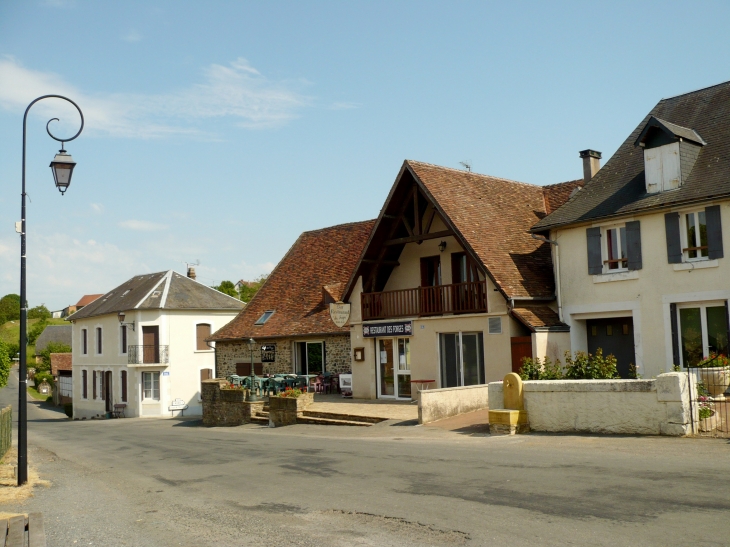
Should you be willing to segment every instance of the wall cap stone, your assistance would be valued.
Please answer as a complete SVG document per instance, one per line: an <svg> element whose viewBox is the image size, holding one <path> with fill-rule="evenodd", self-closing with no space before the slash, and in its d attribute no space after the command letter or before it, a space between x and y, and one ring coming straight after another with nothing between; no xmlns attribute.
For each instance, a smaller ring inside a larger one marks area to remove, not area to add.
<svg viewBox="0 0 730 547"><path fill-rule="evenodd" d="M609 380L540 380L524 381L523 386L525 392L649 392L656 391L655 379L643 380L637 380L611 379Z"/></svg>

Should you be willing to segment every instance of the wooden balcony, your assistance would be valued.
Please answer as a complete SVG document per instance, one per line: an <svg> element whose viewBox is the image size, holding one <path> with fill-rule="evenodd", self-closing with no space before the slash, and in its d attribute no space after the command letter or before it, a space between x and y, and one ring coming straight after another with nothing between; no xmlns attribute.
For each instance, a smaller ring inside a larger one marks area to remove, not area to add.
<svg viewBox="0 0 730 547"><path fill-rule="evenodd" d="M487 312L487 286L486 281L455 284L424 287L420 287L409 289L361 294L362 320L388 319L389 318Z"/></svg>

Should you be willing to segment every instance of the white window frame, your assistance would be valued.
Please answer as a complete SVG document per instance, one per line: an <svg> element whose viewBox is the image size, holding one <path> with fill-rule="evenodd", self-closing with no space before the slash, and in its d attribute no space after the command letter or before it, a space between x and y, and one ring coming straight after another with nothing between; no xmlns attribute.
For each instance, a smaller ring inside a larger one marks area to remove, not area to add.
<svg viewBox="0 0 730 547"><path fill-rule="evenodd" d="M161 384L160 386L161 373L158 371L142 371L142 403L149 401L158 402L160 401ZM152 397L146 397L145 379L147 375L150 375L152 379L151 387ZM157 397L155 397L154 378L157 374Z"/></svg>
<svg viewBox="0 0 730 547"><path fill-rule="evenodd" d="M705 249L704 252L708 254L708 256L701 256L702 250L698 251L700 256L692 258L689 257L689 251L685 249L691 246L693 247L698 246L700 234L700 230L696 229L696 236L697 238L695 242L690 242L687 226L687 217L691 215L695 216L696 225L699 229L699 213L705 213L705 209L701 209L697 210L689 211L680 214L680 238L682 249L682 257L683 262L697 262L710 260L709 259L709 249ZM706 217L705 219L705 227L706 225Z"/></svg>
<svg viewBox="0 0 730 547"><path fill-rule="evenodd" d="M619 261L619 267L611 269L610 265L607 261L609 260L609 241L608 232L611 230L615 230L618 238L618 248L621 249L622 244L621 233L622 228L624 231L624 237L626 237L626 223L618 224L602 227L601 239L603 274L610 274L628 271L628 247L627 249L626 258L621 260L624 262L625 266L621 266Z"/></svg>
<svg viewBox="0 0 730 547"><path fill-rule="evenodd" d="M679 349L679 358L681 367L686 368L684 361L684 355L682 345L682 330L680 310L698 308L700 309L701 331L703 351L703 358L709 357L709 340L707 326L707 319L706 308L711 307L725 307L725 301L719 300L717 301L711 301L678 303L676 307L677 333L678 338L677 342Z"/></svg>

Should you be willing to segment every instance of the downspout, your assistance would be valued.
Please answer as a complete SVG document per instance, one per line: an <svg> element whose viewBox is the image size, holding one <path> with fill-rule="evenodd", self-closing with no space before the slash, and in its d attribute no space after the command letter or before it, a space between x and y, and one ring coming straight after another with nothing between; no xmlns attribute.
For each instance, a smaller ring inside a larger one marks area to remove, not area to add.
<svg viewBox="0 0 730 547"><path fill-rule="evenodd" d="M551 240L539 235L532 233L531 238L548 243L555 246L555 250L556 286L556 297L558 306L559 320L564 323L563 318L561 292L560 261L559 260L559 245L556 240Z"/></svg>

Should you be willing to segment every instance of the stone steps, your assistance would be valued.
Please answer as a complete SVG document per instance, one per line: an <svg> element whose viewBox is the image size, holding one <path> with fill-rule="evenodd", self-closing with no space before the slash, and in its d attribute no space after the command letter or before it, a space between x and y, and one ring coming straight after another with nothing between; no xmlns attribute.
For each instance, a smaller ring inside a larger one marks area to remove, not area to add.
<svg viewBox="0 0 730 547"><path fill-rule="evenodd" d="M360 426L370 426L384 420L381 418L377 418L358 416L353 416L324 412L304 411L301 416L297 417L297 424L335 425ZM269 425L269 413L267 408L262 411L258 411L252 417L251 422L265 425Z"/></svg>
<svg viewBox="0 0 730 547"><path fill-rule="evenodd" d="M304 417L320 418L323 419L344 421L353 422L360 422L369 425L379 423L386 420L385 418L364 416L353 415L337 413L304 410L302 413Z"/></svg>

